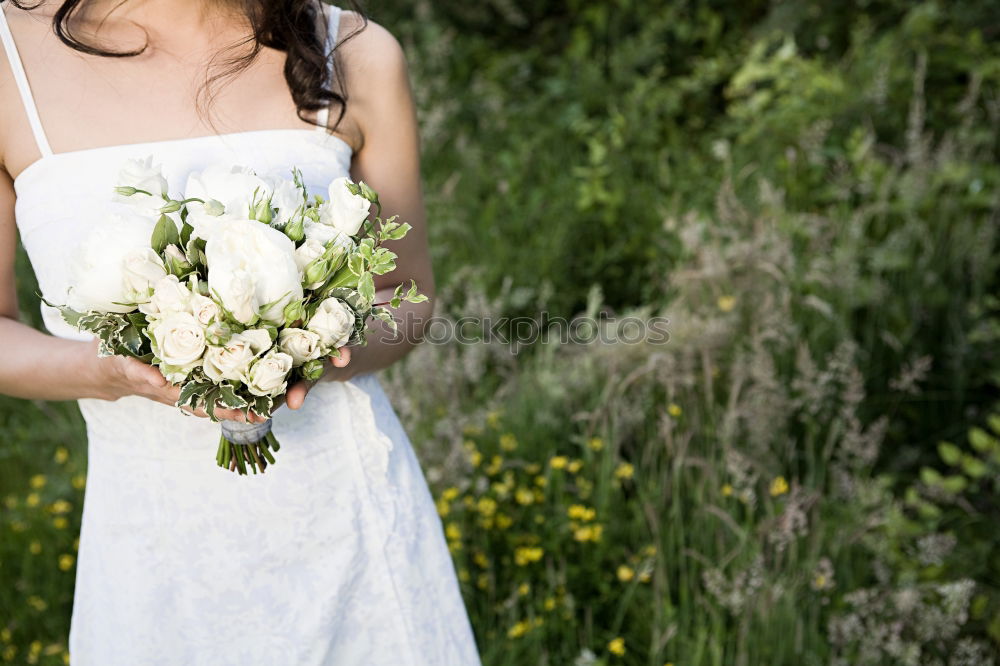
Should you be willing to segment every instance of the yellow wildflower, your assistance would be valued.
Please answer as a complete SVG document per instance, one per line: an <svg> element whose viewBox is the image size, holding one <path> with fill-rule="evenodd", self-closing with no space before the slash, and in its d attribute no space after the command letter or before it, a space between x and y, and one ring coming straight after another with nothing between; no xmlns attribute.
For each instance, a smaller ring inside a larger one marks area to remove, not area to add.
<svg viewBox="0 0 1000 666"><path fill-rule="evenodd" d="M53 526L57 529L66 529L68 526L68 520L65 518L60 516L53 519Z"/></svg>
<svg viewBox="0 0 1000 666"><path fill-rule="evenodd" d="M483 516L491 516L496 512L497 506L497 502L493 499L489 497L481 497L477 503L477 509Z"/></svg>
<svg viewBox="0 0 1000 666"><path fill-rule="evenodd" d="M64 654L63 652L63 662L65 666L70 666L71 661L70 660L70 654L69 652L65 652Z"/></svg>
<svg viewBox="0 0 1000 666"><path fill-rule="evenodd" d="M32 607L35 611L41 612L45 611L48 607L47 602L43 599L34 595L30 595L27 600L28 605Z"/></svg>
<svg viewBox="0 0 1000 666"><path fill-rule="evenodd" d="M449 502L455 500L459 495L459 491L457 487L452 486L443 490L441 494L441 498Z"/></svg>
<svg viewBox="0 0 1000 666"><path fill-rule="evenodd" d="M556 606L556 602L555 598L551 597L546 597L543 603L543 606L546 611L552 611Z"/></svg>
<svg viewBox="0 0 1000 666"><path fill-rule="evenodd" d="M531 628L529 624L523 621L516 622L508 631L506 635L510 638L517 638L524 635Z"/></svg>
<svg viewBox="0 0 1000 666"><path fill-rule="evenodd" d="M541 470L541 465L537 463L530 463L524 466L525 472L529 475L534 475L538 474Z"/></svg>
<svg viewBox="0 0 1000 666"><path fill-rule="evenodd" d="M642 554L647 557L651 557L655 555L657 551L657 549L655 545L650 544L643 548Z"/></svg>
<svg viewBox="0 0 1000 666"><path fill-rule="evenodd" d="M598 437L593 437L588 442L588 446L594 451L599 451L603 448L604 444L603 440Z"/></svg>
<svg viewBox="0 0 1000 666"><path fill-rule="evenodd" d="M534 483L538 486L543 488L547 486L547 479L542 476L535 476Z"/></svg>
<svg viewBox="0 0 1000 666"><path fill-rule="evenodd" d="M468 570L464 568L460 568L458 572L458 577L461 582L468 582L470 579L470 574Z"/></svg>
<svg viewBox="0 0 1000 666"><path fill-rule="evenodd" d="M651 579L651 571L648 569L644 569L638 573L638 580L643 583L648 583Z"/></svg>
<svg viewBox="0 0 1000 666"><path fill-rule="evenodd" d="M622 480L634 478L634 468L632 464L627 462L621 462L616 468L614 472L615 478Z"/></svg>
<svg viewBox="0 0 1000 666"><path fill-rule="evenodd" d="M789 491L789 485L783 476L777 476L772 482L770 486L770 491L771 496L778 496Z"/></svg>
<svg viewBox="0 0 1000 666"><path fill-rule="evenodd" d="M550 459L549 464L552 469L562 469L567 466L568 460L565 456L554 456Z"/></svg>
<svg viewBox="0 0 1000 666"><path fill-rule="evenodd" d="M486 421L489 427L494 428L498 426L502 413L500 410L494 410L489 412L486 416Z"/></svg>
<svg viewBox="0 0 1000 666"><path fill-rule="evenodd" d="M535 498L534 494L528 489L520 486L515 493L515 498L518 504L525 505L529 505L533 503Z"/></svg>
<svg viewBox="0 0 1000 666"><path fill-rule="evenodd" d="M518 585L518 592L519 596L525 596L529 594L531 589L530 584L525 582Z"/></svg>
<svg viewBox="0 0 1000 666"><path fill-rule="evenodd" d="M470 424L464 426L462 431L464 435L469 436L476 436L482 434L482 428L476 425Z"/></svg>
<svg viewBox="0 0 1000 666"><path fill-rule="evenodd" d="M58 559L58 565L61 571L69 571L73 566L75 562L75 557L70 554L61 554Z"/></svg>
<svg viewBox="0 0 1000 666"><path fill-rule="evenodd" d="M593 519L596 515L595 509L586 507L586 506L579 504L573 504L568 508L567 513L568 517L578 520L588 521Z"/></svg>
<svg viewBox="0 0 1000 666"><path fill-rule="evenodd" d="M574 539L581 542L593 541L596 542L600 540L602 532L602 525L587 525L577 528L574 532Z"/></svg>
<svg viewBox="0 0 1000 666"><path fill-rule="evenodd" d="M43 654L47 656L52 656L63 652L64 648L62 644L58 643L52 643L45 647Z"/></svg>
<svg viewBox="0 0 1000 666"><path fill-rule="evenodd" d="M511 517L503 513L498 513L496 516L496 525L498 529L507 529L514 523Z"/></svg>
<svg viewBox="0 0 1000 666"><path fill-rule="evenodd" d="M12 638L12 634L9 628L4 627L6 628L0 629L0 641L7 643L11 642Z"/></svg>
<svg viewBox="0 0 1000 666"><path fill-rule="evenodd" d="M79 548L80 539L78 537L74 539L73 546L74 550L78 550Z"/></svg>
<svg viewBox="0 0 1000 666"><path fill-rule="evenodd" d="M17 496L13 495L9 495L5 497L4 502L5 506L9 509L13 509L17 507L18 501Z"/></svg>
<svg viewBox="0 0 1000 666"><path fill-rule="evenodd" d="M476 585L479 589L484 590L488 589L489 583L489 577L485 574L481 574L477 576Z"/></svg>
<svg viewBox="0 0 1000 666"><path fill-rule="evenodd" d="M54 456L54 459L57 464L61 464L65 463L68 459L69 455L69 450L61 446L56 449Z"/></svg>
<svg viewBox="0 0 1000 666"><path fill-rule="evenodd" d="M581 469L583 465L583 461L579 459L574 459L567 464L567 470L571 473L575 474Z"/></svg>
<svg viewBox="0 0 1000 666"><path fill-rule="evenodd" d="M617 637L608 643L608 650L613 654L617 656L623 656L626 652L625 643L623 638Z"/></svg>
<svg viewBox="0 0 1000 666"><path fill-rule="evenodd" d="M490 463L485 470L486 474L491 476L498 473L502 466L503 462L503 458L498 455L494 455L491 460Z"/></svg>
<svg viewBox="0 0 1000 666"><path fill-rule="evenodd" d="M12 520L10 524L10 529L16 533L23 532L27 530L27 525L23 521L17 520Z"/></svg>
<svg viewBox="0 0 1000 666"><path fill-rule="evenodd" d="M25 503L29 507L33 507L37 506L40 502L40 496L36 493L32 492L27 495Z"/></svg>
<svg viewBox="0 0 1000 666"><path fill-rule="evenodd" d="M32 540L29 545L29 552L34 555L39 555L42 551L42 546L40 542L36 540Z"/></svg>
<svg viewBox="0 0 1000 666"><path fill-rule="evenodd" d="M718 298L717 303L718 308L723 312L729 312L733 310L736 304L736 298L730 295L723 295Z"/></svg>
<svg viewBox="0 0 1000 666"><path fill-rule="evenodd" d="M2 658L7 662L13 661L17 653L17 647L13 645L9 645L2 651Z"/></svg>
<svg viewBox="0 0 1000 666"><path fill-rule="evenodd" d="M668 404L667 411L671 417L676 418L680 417L682 413L682 408L675 403Z"/></svg>
<svg viewBox="0 0 1000 666"><path fill-rule="evenodd" d="M541 559L544 553L543 549L539 547L519 547L515 549L515 563L520 566L527 566L529 563L537 561Z"/></svg>
<svg viewBox="0 0 1000 666"><path fill-rule="evenodd" d="M501 450L509 452L516 450L518 441L512 433L505 433L500 436L499 443Z"/></svg>
<svg viewBox="0 0 1000 666"><path fill-rule="evenodd" d="M635 574L633 569L628 566L623 564L618 567L616 572L618 579L622 582L628 582L633 579Z"/></svg>
<svg viewBox="0 0 1000 666"><path fill-rule="evenodd" d="M35 489L39 489L45 486L47 482L46 475L38 474L31 477L30 482L31 488Z"/></svg>
<svg viewBox="0 0 1000 666"><path fill-rule="evenodd" d="M460 539L462 535L460 527L455 523L451 522L447 524L445 532L447 538L455 540Z"/></svg>
<svg viewBox="0 0 1000 666"><path fill-rule="evenodd" d="M72 509L72 504L65 500L60 499L55 501L50 505L49 509L52 513L57 514L62 514L69 513Z"/></svg>
<svg viewBox="0 0 1000 666"><path fill-rule="evenodd" d="M723 496L728 497L733 494L733 487L728 483L721 486L721 492Z"/></svg>
<svg viewBox="0 0 1000 666"><path fill-rule="evenodd" d="M476 551L473 556L473 560L476 565L482 568L487 568L490 562L484 552L480 551Z"/></svg>
<svg viewBox="0 0 1000 666"><path fill-rule="evenodd" d="M84 490L86 483L86 476L82 474L78 474L73 477L71 481L73 487L78 490Z"/></svg>
<svg viewBox="0 0 1000 666"><path fill-rule="evenodd" d="M450 504L442 498L441 498L436 501L436 506L438 514L442 517L446 517L450 512Z"/></svg>

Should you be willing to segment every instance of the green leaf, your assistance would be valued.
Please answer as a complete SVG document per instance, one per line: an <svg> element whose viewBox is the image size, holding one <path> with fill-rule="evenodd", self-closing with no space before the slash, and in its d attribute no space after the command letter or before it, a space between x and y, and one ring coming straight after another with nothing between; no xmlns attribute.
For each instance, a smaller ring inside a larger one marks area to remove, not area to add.
<svg viewBox="0 0 1000 666"><path fill-rule="evenodd" d="M941 458L946 464L954 466L958 464L962 457L962 452L958 447L951 443L947 442L942 442L938 444L938 451Z"/></svg>
<svg viewBox="0 0 1000 666"><path fill-rule="evenodd" d="M245 407L248 402L235 393L235 389L231 384L224 384L219 386L219 401L227 408L239 409Z"/></svg>
<svg viewBox="0 0 1000 666"><path fill-rule="evenodd" d="M220 420L215 416L215 410L217 407L220 394L221 391L219 386L213 385L213 387L206 392L204 398L204 408L209 417L212 421L216 421Z"/></svg>
<svg viewBox="0 0 1000 666"><path fill-rule="evenodd" d="M161 214L154 228L151 239L151 247L158 253L162 253L165 248L170 244L178 244L180 240L174 221L165 214Z"/></svg>
<svg viewBox="0 0 1000 666"><path fill-rule="evenodd" d="M969 441L973 448L980 452L986 452L998 446L997 439L993 437L983 429L975 427L969 430Z"/></svg>
<svg viewBox="0 0 1000 666"><path fill-rule="evenodd" d="M370 303L374 300L375 292L373 277L371 273L366 272L359 278L358 287L358 291L362 298L366 303Z"/></svg>
<svg viewBox="0 0 1000 666"><path fill-rule="evenodd" d="M982 460L970 455L967 455L962 458L961 463L962 470L969 476L976 479L981 478L986 475L988 469L986 465Z"/></svg>

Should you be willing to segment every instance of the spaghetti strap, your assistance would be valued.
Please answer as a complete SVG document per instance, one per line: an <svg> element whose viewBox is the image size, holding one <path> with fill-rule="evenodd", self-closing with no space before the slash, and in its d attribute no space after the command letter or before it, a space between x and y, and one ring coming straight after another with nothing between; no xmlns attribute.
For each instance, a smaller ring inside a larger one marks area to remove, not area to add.
<svg viewBox="0 0 1000 666"><path fill-rule="evenodd" d="M326 54L330 54L336 44L339 32L339 26L342 14L342 9L332 5L326 5L325 2L322 6L327 15L328 25L328 29L325 47ZM316 130L324 133L328 131L329 105L320 109L317 113L316 119L318 123ZM333 60L331 56L328 63L327 74L328 81L332 81L334 73L333 70Z"/></svg>
<svg viewBox="0 0 1000 666"><path fill-rule="evenodd" d="M0 40L3 44L30 126L38 147L43 157L52 156L52 151L44 131L25 71L2 6L0 6Z"/></svg>

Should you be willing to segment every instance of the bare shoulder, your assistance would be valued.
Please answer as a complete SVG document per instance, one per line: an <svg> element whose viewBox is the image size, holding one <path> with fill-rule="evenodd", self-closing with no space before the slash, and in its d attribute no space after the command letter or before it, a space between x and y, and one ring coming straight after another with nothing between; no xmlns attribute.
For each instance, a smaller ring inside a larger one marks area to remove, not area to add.
<svg viewBox="0 0 1000 666"><path fill-rule="evenodd" d="M378 23L365 19L355 12L345 10L342 15L339 33L341 44L338 48L338 54L344 66L348 93L364 96L366 92L377 90L385 91L385 87L407 82L407 65L403 49L397 38L387 29Z"/></svg>

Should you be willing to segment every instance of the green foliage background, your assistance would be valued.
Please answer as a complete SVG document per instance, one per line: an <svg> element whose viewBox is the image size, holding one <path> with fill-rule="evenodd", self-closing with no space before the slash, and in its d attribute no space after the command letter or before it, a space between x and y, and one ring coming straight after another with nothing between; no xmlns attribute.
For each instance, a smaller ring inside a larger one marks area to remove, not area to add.
<svg viewBox="0 0 1000 666"><path fill-rule="evenodd" d="M381 1L370 5L373 19L389 27L406 47L423 130L425 184L442 315L484 317L598 314L670 319L670 343L531 344L514 352L496 339L473 345L424 345L384 376L435 492L486 664L987 664L1000 652L1000 501L998 214L1000 210L1000 20L991 2L660 2L629 0ZM62 660L72 592L72 556L85 460L82 424L74 407L0 399L0 488L6 499L0 524L0 657L20 664ZM25 317L37 324L29 268L19 267Z"/></svg>

